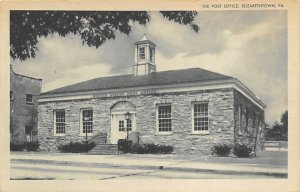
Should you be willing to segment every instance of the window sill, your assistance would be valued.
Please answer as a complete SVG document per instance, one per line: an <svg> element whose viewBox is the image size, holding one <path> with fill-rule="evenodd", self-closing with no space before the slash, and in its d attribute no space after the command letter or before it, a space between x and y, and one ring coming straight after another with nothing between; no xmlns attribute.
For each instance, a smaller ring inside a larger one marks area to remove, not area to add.
<svg viewBox="0 0 300 192"><path fill-rule="evenodd" d="M210 133L210 131L195 131L190 134L194 135L209 135Z"/></svg>
<svg viewBox="0 0 300 192"><path fill-rule="evenodd" d="M158 132L154 135L158 135L160 136L163 135L161 136L166 135L172 135L174 133L172 132Z"/></svg>
<svg viewBox="0 0 300 192"><path fill-rule="evenodd" d="M79 136L85 137L87 135L85 133L81 133ZM87 136L93 136L93 133L88 133Z"/></svg>
<svg viewBox="0 0 300 192"><path fill-rule="evenodd" d="M60 137L65 136L65 134L54 134L54 136Z"/></svg>

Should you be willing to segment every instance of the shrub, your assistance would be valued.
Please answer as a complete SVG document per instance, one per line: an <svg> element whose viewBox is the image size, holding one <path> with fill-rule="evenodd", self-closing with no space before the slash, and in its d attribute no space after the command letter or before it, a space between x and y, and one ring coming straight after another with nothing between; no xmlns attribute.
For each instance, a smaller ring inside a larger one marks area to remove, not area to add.
<svg viewBox="0 0 300 192"><path fill-rule="evenodd" d="M10 142L10 150L13 151L23 151L25 149L26 145L26 143L18 143Z"/></svg>
<svg viewBox="0 0 300 192"><path fill-rule="evenodd" d="M145 152L148 153L153 154L160 153L160 148L161 150L160 146L153 143L146 143L148 144L144 144Z"/></svg>
<svg viewBox="0 0 300 192"><path fill-rule="evenodd" d="M173 152L174 148L173 146L167 145L158 145L158 151L159 153L168 154Z"/></svg>
<svg viewBox="0 0 300 192"><path fill-rule="evenodd" d="M35 142L27 142L25 147L27 151L37 151L39 147L39 143L37 141Z"/></svg>
<svg viewBox="0 0 300 192"><path fill-rule="evenodd" d="M93 142L88 143L88 145L86 145L85 141L84 143L76 142L70 142L70 143L62 145L60 145L58 146L58 150L61 152L70 153L74 153L87 152L91 150L91 149L95 147L95 143Z"/></svg>
<svg viewBox="0 0 300 192"><path fill-rule="evenodd" d="M252 150L253 149L249 146L245 144L236 144L233 149L233 154L238 157L246 158L251 156Z"/></svg>
<svg viewBox="0 0 300 192"><path fill-rule="evenodd" d="M232 148L232 146L228 144L216 144L218 145L214 145L212 149L212 155L223 156L227 156L229 155Z"/></svg>
<svg viewBox="0 0 300 192"><path fill-rule="evenodd" d="M118 150L123 153L129 153L131 149L132 145L132 141L130 140L123 139L119 139L118 142Z"/></svg>
<svg viewBox="0 0 300 192"><path fill-rule="evenodd" d="M151 143L147 143L149 144L133 144L130 151L131 153L144 154L157 154L159 153L168 154L173 152L174 148L173 146L165 145L158 145Z"/></svg>
<svg viewBox="0 0 300 192"><path fill-rule="evenodd" d="M130 150L131 153L143 154L146 153L146 148L144 147L145 146L137 143L136 143L134 144L133 144Z"/></svg>

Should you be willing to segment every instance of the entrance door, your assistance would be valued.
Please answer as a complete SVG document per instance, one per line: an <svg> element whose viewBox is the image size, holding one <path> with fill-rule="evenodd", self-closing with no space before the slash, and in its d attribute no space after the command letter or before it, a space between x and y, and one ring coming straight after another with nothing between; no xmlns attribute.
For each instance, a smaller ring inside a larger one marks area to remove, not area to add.
<svg viewBox="0 0 300 192"><path fill-rule="evenodd" d="M111 131L110 129L111 137L111 143L113 144L117 144L118 140L121 139L125 139L127 136L127 126L128 128L128 134L133 133L131 132L136 131L136 107L133 103L126 101L120 101L116 103L110 108L111 110ZM126 113L130 113L131 118L130 118L127 122L125 116Z"/></svg>
<svg viewBox="0 0 300 192"><path fill-rule="evenodd" d="M117 144L118 140L121 139L126 139L127 137L127 128L128 130L128 134L129 134L134 131L136 131L136 117L135 119L136 114L135 113L131 114L131 118L128 120L125 119L125 113L121 113L123 114L112 114L111 117L111 143L113 144Z"/></svg>

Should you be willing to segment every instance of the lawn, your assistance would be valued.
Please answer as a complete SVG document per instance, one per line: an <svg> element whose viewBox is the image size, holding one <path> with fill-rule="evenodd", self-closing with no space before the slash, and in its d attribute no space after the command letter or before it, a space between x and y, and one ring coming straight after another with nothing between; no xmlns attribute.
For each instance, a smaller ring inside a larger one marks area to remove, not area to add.
<svg viewBox="0 0 300 192"><path fill-rule="evenodd" d="M288 160L288 155L287 151L260 151L262 152L257 152L257 156L256 157L248 158L239 158L232 156L226 157L222 157L210 156L212 155L205 156L194 154L139 154L123 154L118 156L118 158L133 159L143 159L170 160L175 160L190 161L194 162L213 163L220 163L253 164L270 165L287 166Z"/></svg>
<svg viewBox="0 0 300 192"><path fill-rule="evenodd" d="M202 160L212 163L233 163L248 164L252 164L271 165L278 165L287 166L288 160L288 155L287 151L264 151L260 152L257 152L257 156L256 157L248 158L227 157L219 157L211 156L204 159Z"/></svg>

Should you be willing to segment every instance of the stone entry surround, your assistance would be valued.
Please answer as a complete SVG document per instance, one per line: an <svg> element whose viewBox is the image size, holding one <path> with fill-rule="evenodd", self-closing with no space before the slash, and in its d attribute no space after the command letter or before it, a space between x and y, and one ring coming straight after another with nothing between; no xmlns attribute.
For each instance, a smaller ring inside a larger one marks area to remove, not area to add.
<svg viewBox="0 0 300 192"><path fill-rule="evenodd" d="M235 132L236 123L235 125L234 104L235 96L233 87L222 89L162 94L158 94L108 98L99 98L83 100L44 102L39 103L39 139L42 150L55 150L59 144L85 140L85 137L79 135L79 127L80 109L85 108L93 108L93 134L100 132L107 133L107 143L112 143L111 120L111 109L114 104L125 101L133 104L136 108L136 130L139 134L140 143L150 143L170 145L174 146L174 152L179 153L209 153L212 146L218 143L233 143L236 136ZM192 133L192 107L194 102L204 102L208 102L209 132L197 133ZM172 108L172 133L162 134L157 131L157 105L166 103L171 104ZM57 109L65 109L66 113L66 132L64 136L54 136L53 119L53 111Z"/></svg>
<svg viewBox="0 0 300 192"><path fill-rule="evenodd" d="M125 118L125 113L127 113L127 112L131 114L131 119L130 117L131 123L131 131L128 132L129 134L136 131L136 106L130 102L126 101L119 101L111 107L111 114L110 141L111 144L117 144L119 139L125 139L127 136L127 122ZM120 131L119 128L119 121L123 121L124 125L124 131Z"/></svg>

